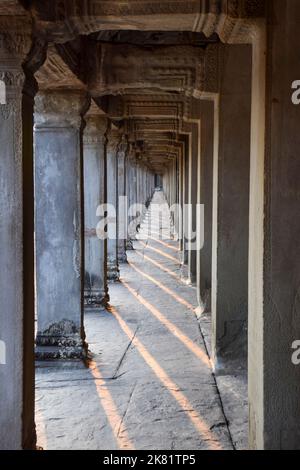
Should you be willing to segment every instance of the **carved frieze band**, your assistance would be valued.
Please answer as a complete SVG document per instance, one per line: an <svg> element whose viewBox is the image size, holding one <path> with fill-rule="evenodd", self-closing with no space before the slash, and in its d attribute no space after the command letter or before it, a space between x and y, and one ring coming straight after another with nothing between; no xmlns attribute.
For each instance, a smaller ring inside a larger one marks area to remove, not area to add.
<svg viewBox="0 0 300 470"><path fill-rule="evenodd" d="M17 114L18 110L20 109L22 97L22 91L25 79L25 75L21 69L13 70L4 70L6 71L0 69L0 80L4 87L2 91L4 94L4 98L5 103L0 103L0 115L4 120L8 120L13 114ZM18 119L20 119L20 115L19 113Z"/></svg>
<svg viewBox="0 0 300 470"><path fill-rule="evenodd" d="M62 43L75 38L79 35L97 32L102 29L104 18L107 26L111 21L111 29L136 29L136 22L138 16L140 30L147 30L151 29L166 30L173 30L180 29L183 24L186 31L202 32L208 37L215 33L219 34L222 40L231 42L233 37L241 37L236 31L241 28L249 38L249 28L255 28L255 22L265 17L265 0L150 0L132 0L128 2L121 2L117 0L54 0L50 2L34 1L28 3L28 12L21 6L21 2L10 11L9 6L5 7L5 16L0 17L0 32L12 29L17 32L22 31L30 33L32 28L32 17L34 20L36 33L50 41ZM18 15L11 13L18 8ZM249 26L242 26L243 21ZM172 17L172 21L165 20Z"/></svg>
<svg viewBox="0 0 300 470"><path fill-rule="evenodd" d="M7 71L0 70L0 80L4 82L7 87L18 87L22 88L24 84L25 76L22 70L21 69L18 71L13 71L5 70Z"/></svg>

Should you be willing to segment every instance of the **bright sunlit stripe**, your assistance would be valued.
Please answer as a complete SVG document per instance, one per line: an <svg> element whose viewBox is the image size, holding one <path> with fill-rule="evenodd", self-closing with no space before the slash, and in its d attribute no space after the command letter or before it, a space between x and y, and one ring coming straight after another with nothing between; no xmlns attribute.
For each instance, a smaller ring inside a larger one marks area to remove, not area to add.
<svg viewBox="0 0 300 470"><path fill-rule="evenodd" d="M172 297L179 303L183 305L194 313L196 308L186 300L179 296L172 290L167 287L162 283L158 281L153 277L146 273L140 270L134 263L130 262L129 263L129 264L134 270L147 279L156 285L165 292Z"/></svg>
<svg viewBox="0 0 300 470"><path fill-rule="evenodd" d="M179 281L182 281L181 277L177 274L171 270L167 268L161 264L150 257L142 253L137 250L136 253L140 256L146 260L150 262L155 266L166 273L175 278Z"/></svg>
<svg viewBox="0 0 300 470"><path fill-rule="evenodd" d="M178 264L179 263L180 263L178 259L168 254L163 251L153 247L148 244L143 243L145 242L139 241L144 247L153 251L169 259Z"/></svg>
<svg viewBox="0 0 300 470"><path fill-rule="evenodd" d="M211 368L211 364L210 360L205 352L188 337L177 327L170 321L155 307L137 292L132 288L130 287L126 281L122 280L122 283L133 296L145 307L149 310L151 314L157 318L167 329L187 347L190 351L208 367Z"/></svg>
<svg viewBox="0 0 300 470"><path fill-rule="evenodd" d="M147 237L152 240L161 244L167 248L168 248L176 252L178 252L181 250L178 247L174 246L171 245L159 239L157 239L151 236Z"/></svg>
<svg viewBox="0 0 300 470"><path fill-rule="evenodd" d="M89 361L89 368L94 378L97 391L100 401L110 425L119 448L119 449L124 450L134 450L134 447L129 438L123 422L118 412L117 408L110 392L107 387L100 371L95 361Z"/></svg>
<svg viewBox="0 0 300 470"><path fill-rule="evenodd" d="M145 347L141 341L135 336L133 332L114 307L110 307L110 311L114 316L122 329L131 341L150 368L174 398L187 415L197 431L204 441L212 441L207 443L211 450L222 450L221 445L206 423L200 415L194 410L192 405L183 393L179 389L178 385L172 380Z"/></svg>

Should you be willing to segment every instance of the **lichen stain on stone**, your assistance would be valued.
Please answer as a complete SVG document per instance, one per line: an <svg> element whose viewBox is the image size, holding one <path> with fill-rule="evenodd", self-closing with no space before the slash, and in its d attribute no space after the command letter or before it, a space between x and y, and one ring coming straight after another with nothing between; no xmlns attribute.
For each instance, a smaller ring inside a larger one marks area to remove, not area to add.
<svg viewBox="0 0 300 470"><path fill-rule="evenodd" d="M78 333L78 327L72 321L68 320L63 320L59 322L52 324L48 329L43 332L43 335L55 336L60 335L70 335Z"/></svg>

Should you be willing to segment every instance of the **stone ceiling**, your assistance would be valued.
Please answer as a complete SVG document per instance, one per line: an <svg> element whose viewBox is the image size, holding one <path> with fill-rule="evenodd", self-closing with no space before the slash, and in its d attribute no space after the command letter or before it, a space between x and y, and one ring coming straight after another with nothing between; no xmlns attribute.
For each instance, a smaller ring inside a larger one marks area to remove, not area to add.
<svg viewBox="0 0 300 470"><path fill-rule="evenodd" d="M241 34L247 39L247 28L251 28L254 21L264 15L264 0L153 0L149 1L143 0L118 1L112 0L1 0L0 5L0 27L7 29L10 24L15 31L32 29L37 42L43 47L48 44L47 57L36 76L40 89L77 88L89 92L97 104L116 124L121 125L143 143L143 158L159 172L183 149L178 140L181 132L186 132L187 121L192 117L193 100L202 96L203 92L215 92L218 69L218 49L220 41L229 42Z"/></svg>

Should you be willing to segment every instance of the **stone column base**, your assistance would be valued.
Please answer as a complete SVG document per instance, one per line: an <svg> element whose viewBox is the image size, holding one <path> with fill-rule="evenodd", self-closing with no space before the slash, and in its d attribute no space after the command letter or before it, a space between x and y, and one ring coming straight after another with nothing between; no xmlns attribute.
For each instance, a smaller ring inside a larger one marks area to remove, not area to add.
<svg viewBox="0 0 300 470"><path fill-rule="evenodd" d="M36 345L35 354L36 360L47 360L60 359L64 360L77 359L83 360L87 358L87 344L78 331L78 328L68 320L64 320L58 324L52 325L46 332L38 332L36 339Z"/></svg>
<svg viewBox="0 0 300 470"><path fill-rule="evenodd" d="M91 291L85 291L84 294L84 305L85 307L105 309L109 301L109 297L108 293L103 292Z"/></svg>
<svg viewBox="0 0 300 470"><path fill-rule="evenodd" d="M119 264L124 264L128 263L127 256L126 252L125 251L122 253L118 252L118 260Z"/></svg>
<svg viewBox="0 0 300 470"><path fill-rule="evenodd" d="M107 268L107 280L111 282L118 282L120 278L120 272L118 266L114 265L108 265Z"/></svg>

